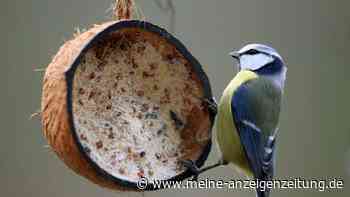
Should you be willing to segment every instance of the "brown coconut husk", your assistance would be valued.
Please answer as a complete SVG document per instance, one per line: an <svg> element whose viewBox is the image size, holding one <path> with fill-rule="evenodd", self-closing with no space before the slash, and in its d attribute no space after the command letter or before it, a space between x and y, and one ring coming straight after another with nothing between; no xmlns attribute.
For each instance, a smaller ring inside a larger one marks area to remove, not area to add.
<svg viewBox="0 0 350 197"><path fill-rule="evenodd" d="M186 159L195 160L200 167L204 162L208 155L211 143L211 128L213 120L207 106L203 100L211 97L211 93L209 83L199 64L179 42L164 30L145 22L129 20L132 15L133 1L129 0L118 1L116 8L116 14L121 21L112 21L97 25L64 44L60 49L47 68L43 83L42 106L42 122L44 134L52 148L68 167L95 183L103 187L119 190L135 190L138 178L172 179L179 180L190 176L190 172L181 166L180 161ZM118 150L115 157L127 156L117 161L109 160L107 156L113 150ZM158 124L167 126L165 132L151 129ZM121 170L120 164L127 166L136 166L137 170L125 168ZM135 128L137 124L143 125L141 130ZM157 121L148 119L154 116L158 117Z"/></svg>

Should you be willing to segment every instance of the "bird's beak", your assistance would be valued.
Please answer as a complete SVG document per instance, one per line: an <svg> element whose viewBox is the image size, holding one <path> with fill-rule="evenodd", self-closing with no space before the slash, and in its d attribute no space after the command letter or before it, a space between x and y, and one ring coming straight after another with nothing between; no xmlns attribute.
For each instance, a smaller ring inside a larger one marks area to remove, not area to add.
<svg viewBox="0 0 350 197"><path fill-rule="evenodd" d="M229 55L238 60L239 59L239 55L240 55L238 51L233 51L229 53Z"/></svg>

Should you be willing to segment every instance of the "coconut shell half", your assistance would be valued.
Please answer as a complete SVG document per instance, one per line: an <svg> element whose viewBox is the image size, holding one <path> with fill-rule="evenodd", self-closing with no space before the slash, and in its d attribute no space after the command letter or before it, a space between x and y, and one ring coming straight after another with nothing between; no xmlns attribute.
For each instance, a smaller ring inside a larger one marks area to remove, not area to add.
<svg viewBox="0 0 350 197"><path fill-rule="evenodd" d="M182 165L181 160L189 159L195 161L198 167L202 166L207 158L211 145L211 130L214 117L209 111L208 107L204 100L212 97L209 81L200 64L179 41L163 29L150 23L136 20L125 20L97 25L64 44L46 70L43 84L42 105L42 122L44 134L52 148L63 161L74 171L101 186L119 190L137 190L137 181L146 177L149 181L156 180L183 180L192 174ZM155 189L151 184L145 189Z"/></svg>

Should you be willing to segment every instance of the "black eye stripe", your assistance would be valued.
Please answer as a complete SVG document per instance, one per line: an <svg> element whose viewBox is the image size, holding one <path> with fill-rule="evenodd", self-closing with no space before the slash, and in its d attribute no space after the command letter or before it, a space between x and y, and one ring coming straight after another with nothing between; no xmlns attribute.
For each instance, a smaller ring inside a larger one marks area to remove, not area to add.
<svg viewBox="0 0 350 197"><path fill-rule="evenodd" d="M257 54L260 52L254 49L251 49L245 52L244 53L244 54L253 55Z"/></svg>

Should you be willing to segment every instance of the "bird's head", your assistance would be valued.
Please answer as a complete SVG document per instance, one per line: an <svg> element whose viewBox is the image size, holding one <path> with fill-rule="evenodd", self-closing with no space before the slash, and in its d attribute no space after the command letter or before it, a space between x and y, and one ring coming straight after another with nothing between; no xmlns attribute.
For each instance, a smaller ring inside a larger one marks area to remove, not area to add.
<svg viewBox="0 0 350 197"><path fill-rule="evenodd" d="M260 44L249 44L237 51L232 51L230 54L231 56L239 61L239 69L242 70L246 70L257 71L263 69L268 66L270 66L271 72L279 70L283 67L285 66L282 58L277 51L273 48L266 45ZM273 67L271 67L271 64L273 64Z"/></svg>
<svg viewBox="0 0 350 197"><path fill-rule="evenodd" d="M284 63L283 59L279 53L273 48L262 44L248 44L242 48L238 51L234 51L229 54L238 61L239 70L249 70L254 72L259 75L263 75L273 80L275 84L282 88L284 87L284 83L286 76L287 68Z"/></svg>

